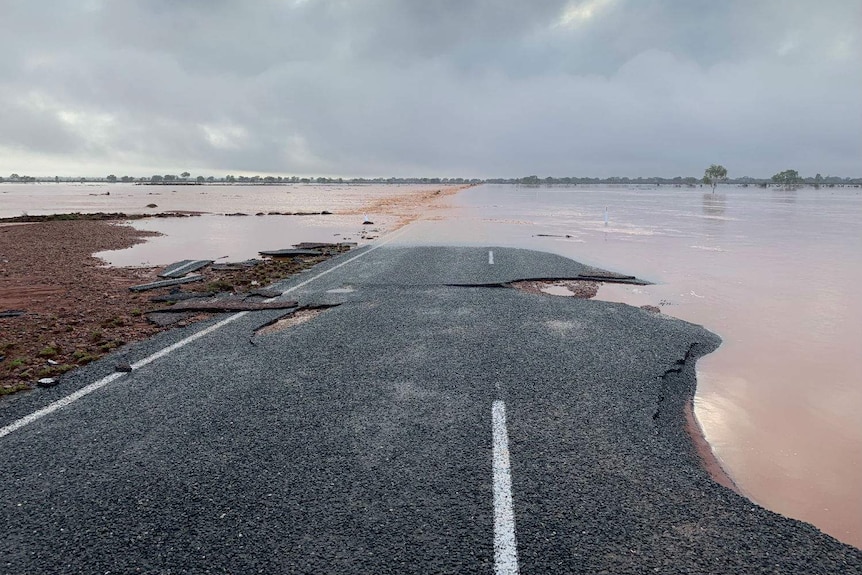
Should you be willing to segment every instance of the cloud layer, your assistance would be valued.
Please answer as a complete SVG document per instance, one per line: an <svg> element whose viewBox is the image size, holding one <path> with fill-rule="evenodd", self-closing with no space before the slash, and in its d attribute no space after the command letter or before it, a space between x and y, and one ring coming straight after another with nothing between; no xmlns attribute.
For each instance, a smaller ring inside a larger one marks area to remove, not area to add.
<svg viewBox="0 0 862 575"><path fill-rule="evenodd" d="M489 0L283 0L89 1L5 0L0 67L0 175L14 171L36 175L126 173L141 175L185 170L218 175L229 172L363 176L516 176L699 175L709 163L724 163L733 176L765 176L790 167L807 174L862 176L862 4L855 0L686 2L666 0L493 1Z"/></svg>

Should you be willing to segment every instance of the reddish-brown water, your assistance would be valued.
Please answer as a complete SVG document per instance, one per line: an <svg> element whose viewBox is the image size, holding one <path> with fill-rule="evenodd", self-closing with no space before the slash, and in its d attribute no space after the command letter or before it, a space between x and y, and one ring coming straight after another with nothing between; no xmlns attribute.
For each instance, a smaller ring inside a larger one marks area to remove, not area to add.
<svg viewBox="0 0 862 575"><path fill-rule="evenodd" d="M436 185L229 185L200 185L154 186L127 184L65 184L44 183L40 184L0 184L0 217L78 212L85 213L103 212L141 214L179 211L201 213L196 217L135 220L135 228L164 233L130 249L96 254L110 264L117 266L156 266L187 258L239 260L256 257L259 251L286 248L298 242L349 242L366 243L378 237L381 230L394 228L415 217L429 205L436 205L461 187ZM255 215L272 212L289 213L331 211L325 216ZM363 225L366 215L375 225Z"/></svg>
<svg viewBox="0 0 862 575"><path fill-rule="evenodd" d="M656 282L649 286L602 286L598 298L638 305L658 305L664 313L704 325L724 338L722 348L699 361L695 415L719 461L743 493L774 511L810 522L843 541L862 547L862 297L862 189L851 188L785 190L727 187L712 195L707 188L553 187L480 186L449 198L450 207L411 213L421 217L398 240L407 244L455 244L522 247L554 252L588 264L635 275ZM116 265L160 264L184 258L253 257L259 249L284 247L296 241L321 241L374 236L355 214L365 206L377 205L379 213L369 215L383 232L404 222L404 214L380 204L385 198L427 192L428 188L297 187L270 196L271 188L189 188L205 194L157 188L163 199L146 197L153 188L128 186L105 196L89 196L89 187L44 185L27 197L13 187L0 187L0 216L71 211L130 211L153 200L163 210L227 212L343 210L343 215L321 217L205 217L135 224L169 234L126 251L103 255Z"/></svg>
<svg viewBox="0 0 862 575"><path fill-rule="evenodd" d="M176 185L92 184L41 183L37 184L7 184L0 185L0 217L18 216L24 213L35 215L72 212L92 213L98 212L151 213L174 211L197 211L218 214L230 213L285 212L319 212L324 210L336 213L353 212L374 203L404 194L414 194L424 191L441 189L442 185L272 185ZM155 203L155 208L146 207Z"/></svg>
<svg viewBox="0 0 862 575"><path fill-rule="evenodd" d="M456 208L413 226L410 243L463 243L525 247L558 253L586 263L656 281L656 286L602 286L599 299L660 306L663 312L707 327L725 339L721 349L699 361L695 413L715 454L741 491L766 508L810 522L843 541L862 547L862 336L862 189L837 188L786 190L727 187L714 194L703 188L642 187L531 188L508 186L485 186L460 193Z"/></svg>

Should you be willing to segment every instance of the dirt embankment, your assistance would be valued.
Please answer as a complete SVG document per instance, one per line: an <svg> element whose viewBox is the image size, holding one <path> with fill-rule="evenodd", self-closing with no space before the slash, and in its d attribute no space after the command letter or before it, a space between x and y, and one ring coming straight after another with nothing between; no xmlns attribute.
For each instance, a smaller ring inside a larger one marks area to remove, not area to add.
<svg viewBox="0 0 862 575"><path fill-rule="evenodd" d="M106 221L61 220L26 224L0 225L0 395L31 388L40 378L51 378L90 362L127 343L141 340L167 328L155 325L146 318L148 313L166 307L170 303L150 301L154 295L166 293L173 288L134 293L128 287L156 280L158 270L150 268L109 268L91 254L101 251L127 248L157 234ZM244 291L265 285L309 267L327 258L323 255L285 260L270 260L249 269L228 271L201 270L204 281L182 287L186 291ZM197 315L174 325L182 325L207 316Z"/></svg>
<svg viewBox="0 0 862 575"><path fill-rule="evenodd" d="M445 207L443 200L463 190L474 186L474 184L463 185L443 188L418 193L412 192L383 198L369 203L359 209L339 213L358 215L366 213L391 215L398 218L395 229L405 226L419 217L430 209L436 209Z"/></svg>

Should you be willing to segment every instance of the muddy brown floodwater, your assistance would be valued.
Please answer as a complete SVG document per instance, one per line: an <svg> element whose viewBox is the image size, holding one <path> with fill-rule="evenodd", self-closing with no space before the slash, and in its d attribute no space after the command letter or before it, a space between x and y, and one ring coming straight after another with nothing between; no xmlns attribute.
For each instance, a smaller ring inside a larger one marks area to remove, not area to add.
<svg viewBox="0 0 862 575"><path fill-rule="evenodd" d="M634 275L656 283L648 286L602 285L597 299L659 307L663 313L702 325L724 338L719 350L699 360L694 414L719 462L741 492L771 510L810 522L844 542L862 547L862 356L862 257L862 188L805 188L797 190L721 187L713 195L708 188L626 186L528 187L487 185L460 193L453 209L433 213L414 225L405 242L417 244L451 243L521 247L554 252L596 267Z"/></svg>

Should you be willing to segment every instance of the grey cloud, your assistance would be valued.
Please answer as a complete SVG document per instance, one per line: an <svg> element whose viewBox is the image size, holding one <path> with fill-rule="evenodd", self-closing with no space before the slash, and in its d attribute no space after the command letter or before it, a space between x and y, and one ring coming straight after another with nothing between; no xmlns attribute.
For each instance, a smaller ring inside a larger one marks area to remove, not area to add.
<svg viewBox="0 0 862 575"><path fill-rule="evenodd" d="M0 146L5 146L50 154L65 153L71 154L80 152L87 148L86 143L76 136L75 132L66 125L55 115L46 113L7 99L0 99Z"/></svg>
<svg viewBox="0 0 862 575"><path fill-rule="evenodd" d="M721 161L736 175L768 175L791 165L803 172L862 173L862 69L860 62L859 9L853 1L808 2L690 2L613 0L597 3L592 19L569 26L557 26L567 1L505 2L482 0L412 2L389 0L115 2L90 0L86 11L76 3L12 2L10 33L1 36L0 94L44 94L55 106L35 116L0 114L0 146L31 152L96 159L109 167L119 162L205 170L362 175L416 175L514 176L528 173L600 175L697 174L710 162ZM65 124L57 118L61 112L102 119L98 130ZM22 121L35 127L26 133Z"/></svg>

